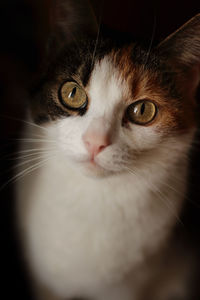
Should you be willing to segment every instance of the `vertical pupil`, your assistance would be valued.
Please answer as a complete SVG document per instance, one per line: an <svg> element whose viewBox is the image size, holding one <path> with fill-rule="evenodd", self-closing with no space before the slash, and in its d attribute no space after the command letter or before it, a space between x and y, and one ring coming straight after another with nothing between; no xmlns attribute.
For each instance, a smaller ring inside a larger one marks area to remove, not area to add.
<svg viewBox="0 0 200 300"><path fill-rule="evenodd" d="M145 105L146 104L142 103L141 108L141 114L142 116L145 110Z"/></svg>
<svg viewBox="0 0 200 300"><path fill-rule="evenodd" d="M76 87L74 87L70 93L68 97L69 98L74 98L74 97L76 93Z"/></svg>

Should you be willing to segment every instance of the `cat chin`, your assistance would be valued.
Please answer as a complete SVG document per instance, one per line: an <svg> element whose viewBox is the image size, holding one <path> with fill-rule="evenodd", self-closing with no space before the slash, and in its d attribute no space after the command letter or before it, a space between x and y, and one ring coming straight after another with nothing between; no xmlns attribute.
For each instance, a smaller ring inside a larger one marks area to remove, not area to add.
<svg viewBox="0 0 200 300"><path fill-rule="evenodd" d="M92 177L101 178L106 177L114 175L115 172L106 169L101 166L93 161L88 161L81 164L82 166L81 170L85 176Z"/></svg>

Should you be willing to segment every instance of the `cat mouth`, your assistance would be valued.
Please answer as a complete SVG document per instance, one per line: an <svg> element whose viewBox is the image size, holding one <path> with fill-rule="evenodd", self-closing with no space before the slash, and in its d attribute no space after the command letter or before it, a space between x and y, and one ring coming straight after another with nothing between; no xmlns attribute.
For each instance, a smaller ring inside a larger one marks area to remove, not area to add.
<svg viewBox="0 0 200 300"><path fill-rule="evenodd" d="M127 170L127 168L123 165L122 165L118 162L116 163L112 162L111 158L106 160L104 159L100 159L100 157L84 157L84 158L77 160L76 161L76 162L83 172L83 173L91 175L97 175L99 174L105 176L117 174L123 172Z"/></svg>
<svg viewBox="0 0 200 300"><path fill-rule="evenodd" d="M81 169L84 174L91 176L98 176L102 177L114 174L119 172L120 171L118 167L116 170L115 170L112 165L112 168L109 163L104 161L103 162L97 157L84 157L84 158L77 160L76 161L76 162Z"/></svg>
<svg viewBox="0 0 200 300"><path fill-rule="evenodd" d="M86 166L90 168L96 169L100 169L98 168L103 169L105 168L101 167L99 163L93 158L87 161L86 162Z"/></svg>
<svg viewBox="0 0 200 300"><path fill-rule="evenodd" d="M82 164L84 168L84 173L86 172L87 175L92 176L102 176L109 175L107 174L111 172L110 171L101 166L95 159L90 159L86 161L82 163Z"/></svg>

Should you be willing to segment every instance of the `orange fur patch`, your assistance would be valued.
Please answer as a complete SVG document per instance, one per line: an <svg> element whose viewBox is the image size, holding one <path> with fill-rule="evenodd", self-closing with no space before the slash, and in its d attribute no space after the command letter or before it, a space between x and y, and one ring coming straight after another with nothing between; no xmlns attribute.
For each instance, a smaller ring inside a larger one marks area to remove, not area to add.
<svg viewBox="0 0 200 300"><path fill-rule="evenodd" d="M157 127L159 131L173 132L176 131L186 131L195 126L196 122L195 117L195 107L194 94L190 93L190 89L184 76L176 76L176 81L175 83L179 97L176 98L170 95L170 86L162 87L160 76L165 76L160 71L152 70L143 65L135 65L131 58L132 52L134 49L134 44L111 53L112 54L113 62L119 70L121 79L125 79L129 87L129 95L124 99L129 105L132 103L141 99L148 99L154 102L158 108L158 114L153 123L157 123ZM146 125L151 127L152 123Z"/></svg>

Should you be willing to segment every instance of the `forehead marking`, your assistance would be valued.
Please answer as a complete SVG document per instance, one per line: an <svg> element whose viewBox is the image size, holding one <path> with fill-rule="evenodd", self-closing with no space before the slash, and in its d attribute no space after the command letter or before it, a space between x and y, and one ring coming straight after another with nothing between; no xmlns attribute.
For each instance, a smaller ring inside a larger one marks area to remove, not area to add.
<svg viewBox="0 0 200 300"><path fill-rule="evenodd" d="M96 63L95 67L93 71L88 85L86 88L88 94L91 102L90 109L93 111L100 111L100 109L106 113L106 110L111 109L122 101L127 90L127 87L124 81L121 79L119 71L113 63L111 58L109 56L105 56L100 62Z"/></svg>

